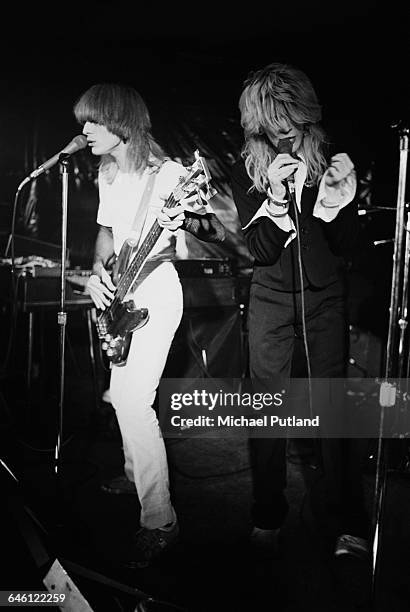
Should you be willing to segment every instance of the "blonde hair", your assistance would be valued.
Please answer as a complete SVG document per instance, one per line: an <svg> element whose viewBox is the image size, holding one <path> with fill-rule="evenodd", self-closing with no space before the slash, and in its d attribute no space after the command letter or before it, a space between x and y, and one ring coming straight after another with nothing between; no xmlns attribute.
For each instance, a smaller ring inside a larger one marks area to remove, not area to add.
<svg viewBox="0 0 410 612"><path fill-rule="evenodd" d="M266 136L266 132L279 130L285 125L292 125L303 132L302 142L298 152L301 153L307 164L307 182L318 183L326 167L326 162L323 150L326 135L319 123L321 119L321 108L311 82L303 72L288 65L277 63L273 63L250 75L244 84L244 88L239 101L239 107L241 114L241 124L244 130L245 142L241 155L244 159L247 171L258 191L265 191L268 185L267 172L268 167L277 154Z"/></svg>
<svg viewBox="0 0 410 612"><path fill-rule="evenodd" d="M83 93L74 106L74 114L78 122L83 125L88 121L94 123L104 125L110 132L129 144L127 151L127 156L131 169L137 172L142 171L148 166L160 166L165 158L165 154L161 147L154 139L151 133L151 122L147 106L138 92L133 87L112 83L95 84ZM100 165L100 170L105 172L109 181L113 180L117 171L116 163L113 157L109 155L102 155Z"/></svg>

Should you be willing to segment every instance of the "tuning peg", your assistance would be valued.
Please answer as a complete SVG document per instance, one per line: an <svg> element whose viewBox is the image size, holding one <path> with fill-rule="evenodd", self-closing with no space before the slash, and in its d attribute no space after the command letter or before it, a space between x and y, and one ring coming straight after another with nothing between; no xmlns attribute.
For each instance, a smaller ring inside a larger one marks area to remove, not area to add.
<svg viewBox="0 0 410 612"><path fill-rule="evenodd" d="M110 347L115 347L117 343L115 339L112 339L109 344Z"/></svg>
<svg viewBox="0 0 410 612"><path fill-rule="evenodd" d="M106 334L104 339L108 342L112 339L112 336L111 335L107 333L108 334Z"/></svg>
<svg viewBox="0 0 410 612"><path fill-rule="evenodd" d="M101 346L104 351L108 349L108 343L106 342L102 342Z"/></svg>
<svg viewBox="0 0 410 612"><path fill-rule="evenodd" d="M107 356L110 357L114 355L114 350L112 348L108 348L107 351Z"/></svg>

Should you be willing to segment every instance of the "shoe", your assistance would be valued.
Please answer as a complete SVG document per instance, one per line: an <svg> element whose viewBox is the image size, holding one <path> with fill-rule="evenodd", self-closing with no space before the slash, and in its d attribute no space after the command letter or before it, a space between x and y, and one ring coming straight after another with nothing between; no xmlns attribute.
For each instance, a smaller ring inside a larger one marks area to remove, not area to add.
<svg viewBox="0 0 410 612"><path fill-rule="evenodd" d="M345 534L340 536L337 540L335 549L334 554L337 558L343 555L350 555L356 557L360 559L366 559L369 555L369 546L367 540L361 537Z"/></svg>
<svg viewBox="0 0 410 612"><path fill-rule="evenodd" d="M135 534L133 558L125 564L129 569L142 568L148 567L155 560L167 549L168 549L177 542L179 534L179 527L177 522L169 529L152 529L142 528Z"/></svg>
<svg viewBox="0 0 410 612"><path fill-rule="evenodd" d="M254 550L267 555L275 555L278 553L279 545L279 540L280 528L274 529L263 529L256 527L254 527L250 535L249 540L251 546Z"/></svg>
<svg viewBox="0 0 410 612"><path fill-rule="evenodd" d="M128 479L125 475L121 475L101 484L101 490L106 493L113 494L125 494L136 495L137 491L134 483Z"/></svg>

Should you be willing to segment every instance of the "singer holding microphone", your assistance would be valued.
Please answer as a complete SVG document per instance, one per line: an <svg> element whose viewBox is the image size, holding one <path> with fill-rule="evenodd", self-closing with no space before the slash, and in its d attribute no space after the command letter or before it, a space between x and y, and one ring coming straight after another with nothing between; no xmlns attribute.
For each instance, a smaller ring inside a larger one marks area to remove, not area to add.
<svg viewBox="0 0 410 612"><path fill-rule="evenodd" d="M296 339L305 347L304 356L311 378L344 378L347 363L348 329L344 275L345 263L353 248L358 235L358 217L355 203L356 179L353 162L345 152L331 152L321 125L321 108L311 82L303 72L291 66L274 63L251 74L245 82L239 103L245 140L240 159L233 165L231 180L233 195L249 250L255 261L250 294L248 323L251 379L258 390L268 390L275 377L290 378ZM286 442L285 438L251 437L250 445L253 480L252 532L250 541L258 548L272 551L276 547L280 530L288 511L288 503L284 492L286 485ZM328 485L328 508L337 525L335 554L367 555L367 517L363 509L361 482L350 478L350 487L343 487L346 476L342 460L342 441L321 439L320 443L325 480Z"/></svg>

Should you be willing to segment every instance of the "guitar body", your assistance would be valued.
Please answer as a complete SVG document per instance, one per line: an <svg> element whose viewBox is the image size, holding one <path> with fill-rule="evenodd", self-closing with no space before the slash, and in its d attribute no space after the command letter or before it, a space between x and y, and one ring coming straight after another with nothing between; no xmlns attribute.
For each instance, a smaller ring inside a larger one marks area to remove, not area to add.
<svg viewBox="0 0 410 612"><path fill-rule="evenodd" d="M133 332L145 325L149 319L148 308L137 308L133 300L129 300L118 305L113 320L108 311L103 311L97 320L97 329L99 337L102 341L102 349L106 351L107 357L112 365L121 366L125 365L128 357Z"/></svg>
<svg viewBox="0 0 410 612"><path fill-rule="evenodd" d="M97 320L97 329L100 340L102 340L102 349L106 352L106 356L111 365L122 366L126 364L128 356L133 332L145 325L149 319L148 308L137 308L133 300L129 300L118 304L115 309L115 317L109 308L102 312ZM132 239L126 239L112 269L112 278L115 285L119 284L121 278L126 271L130 262L136 246L136 241Z"/></svg>

